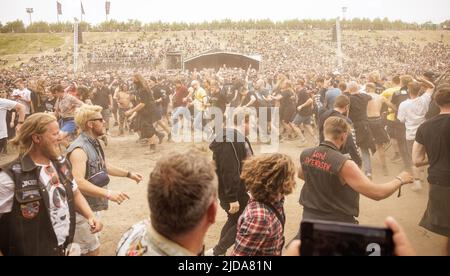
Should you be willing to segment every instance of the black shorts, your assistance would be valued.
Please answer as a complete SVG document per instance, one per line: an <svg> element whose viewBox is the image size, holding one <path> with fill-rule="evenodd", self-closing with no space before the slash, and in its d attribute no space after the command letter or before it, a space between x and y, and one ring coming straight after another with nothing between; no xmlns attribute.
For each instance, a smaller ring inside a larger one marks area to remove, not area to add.
<svg viewBox="0 0 450 276"><path fill-rule="evenodd" d="M280 108L280 120L285 123L290 123L294 120L296 113L295 109L289 108Z"/></svg>
<svg viewBox="0 0 450 276"><path fill-rule="evenodd" d="M374 138L375 144L379 145L387 143L390 141L388 134L385 129L384 127L383 120L379 117L375 117L377 118L369 118L369 126L371 130L372 134Z"/></svg>
<svg viewBox="0 0 450 276"><path fill-rule="evenodd" d="M153 118L154 122L160 121L163 117L163 109L161 105L156 105L154 110L153 111L153 116L154 116Z"/></svg>
<svg viewBox="0 0 450 276"><path fill-rule="evenodd" d="M156 130L154 127L152 122L148 120L143 120L140 122L141 138L145 139L150 138L157 134Z"/></svg>
<svg viewBox="0 0 450 276"><path fill-rule="evenodd" d="M389 135L392 139L401 140L405 140L406 132L405 125L399 122L395 122L388 120L387 123L387 131Z"/></svg>

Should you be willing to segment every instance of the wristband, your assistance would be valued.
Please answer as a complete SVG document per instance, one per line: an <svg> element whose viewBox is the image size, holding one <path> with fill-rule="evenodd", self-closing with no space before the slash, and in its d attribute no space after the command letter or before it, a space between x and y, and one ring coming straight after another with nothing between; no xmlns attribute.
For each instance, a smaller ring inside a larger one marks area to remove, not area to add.
<svg viewBox="0 0 450 276"><path fill-rule="evenodd" d="M131 172L129 170L127 173L127 177L126 175L127 178L131 178Z"/></svg>
<svg viewBox="0 0 450 276"><path fill-rule="evenodd" d="M107 193L106 199L109 200L111 199L111 192L109 189Z"/></svg>
<svg viewBox="0 0 450 276"><path fill-rule="evenodd" d="M400 181L401 181L401 183L399 189L398 196L396 197L400 198L401 196L401 191L402 187L404 184L403 179L401 177L397 176L396 179Z"/></svg>

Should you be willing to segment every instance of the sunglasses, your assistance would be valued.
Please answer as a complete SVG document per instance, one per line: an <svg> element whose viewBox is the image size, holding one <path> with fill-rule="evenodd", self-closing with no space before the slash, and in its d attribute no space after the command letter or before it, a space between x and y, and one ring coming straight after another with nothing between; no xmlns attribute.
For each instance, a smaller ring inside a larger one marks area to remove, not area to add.
<svg viewBox="0 0 450 276"><path fill-rule="evenodd" d="M102 122L105 120L102 118L98 118L96 119L92 119L88 121L98 121Z"/></svg>

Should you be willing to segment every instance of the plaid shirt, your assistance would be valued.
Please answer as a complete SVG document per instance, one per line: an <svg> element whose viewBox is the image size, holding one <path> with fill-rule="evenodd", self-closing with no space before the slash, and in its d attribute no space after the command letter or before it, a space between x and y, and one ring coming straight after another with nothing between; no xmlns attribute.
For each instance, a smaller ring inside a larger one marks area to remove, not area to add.
<svg viewBox="0 0 450 276"><path fill-rule="evenodd" d="M234 249L232 253L233 256L281 256L283 244L284 244L283 227L282 223L277 217L275 213L266 205L251 198L249 202L238 222L237 235ZM284 200L273 205L283 217L285 220L284 207L283 209Z"/></svg>

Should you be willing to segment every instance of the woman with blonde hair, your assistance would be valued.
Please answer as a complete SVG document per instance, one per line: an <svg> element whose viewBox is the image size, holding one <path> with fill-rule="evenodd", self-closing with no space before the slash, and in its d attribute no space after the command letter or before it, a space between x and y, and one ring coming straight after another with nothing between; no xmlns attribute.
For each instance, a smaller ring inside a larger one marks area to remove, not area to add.
<svg viewBox="0 0 450 276"><path fill-rule="evenodd" d="M232 253L233 256L280 256L285 242L284 235L285 214L284 211L284 197L292 193L296 184L295 179L296 171L294 163L289 156L282 154L275 154L271 155L264 155L251 158L244 162L241 178L245 184L251 196L247 206L240 218L238 223L235 247Z"/></svg>

